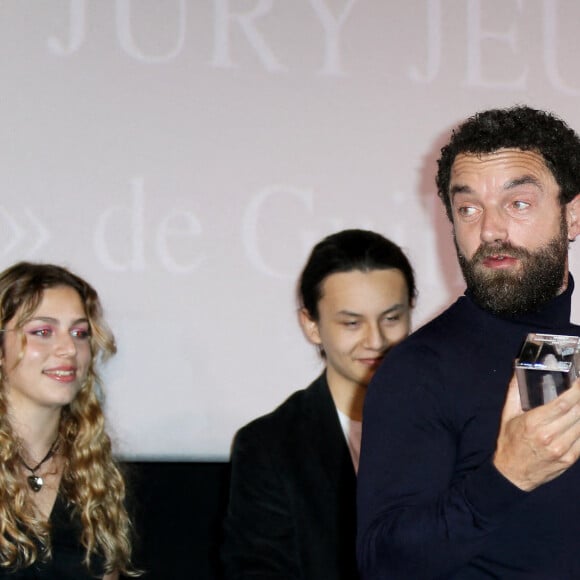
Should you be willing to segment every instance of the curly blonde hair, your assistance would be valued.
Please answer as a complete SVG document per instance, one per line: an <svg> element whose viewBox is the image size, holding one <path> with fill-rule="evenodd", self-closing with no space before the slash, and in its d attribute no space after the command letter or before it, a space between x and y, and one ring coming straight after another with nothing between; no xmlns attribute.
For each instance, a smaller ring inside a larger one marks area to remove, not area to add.
<svg viewBox="0 0 580 580"><path fill-rule="evenodd" d="M131 524L125 505L125 481L113 456L111 440L107 433L101 402L101 384L96 367L116 352L115 340L103 317L102 309L97 293L88 283L65 268L56 265L21 262L0 273L0 329L13 319L19 329L32 317L40 303L47 288L72 287L79 295L84 306L90 329L91 360L86 380L73 402L62 409L59 431L59 453L64 457L64 464L60 492L79 517L82 525L81 541L86 551L84 562L88 567L94 555L103 559L106 574L116 570L130 576L140 575L131 565ZM28 490L20 474L20 457L21 443L16 436L8 418L8 408L3 379L0 375L0 566L8 568L26 567L39 560L51 557L50 531L48 524L39 518L30 499ZM24 334L20 358L26 345ZM0 347L3 348L2 333Z"/></svg>

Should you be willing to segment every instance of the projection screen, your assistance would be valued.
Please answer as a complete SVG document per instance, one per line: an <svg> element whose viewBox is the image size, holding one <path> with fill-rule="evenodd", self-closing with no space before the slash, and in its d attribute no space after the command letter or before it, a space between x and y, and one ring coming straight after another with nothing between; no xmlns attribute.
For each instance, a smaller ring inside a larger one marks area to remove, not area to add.
<svg viewBox="0 0 580 580"><path fill-rule="evenodd" d="M579 3L554 0L165 0L4 0L0 5L1 107L3 138L0 142L0 268L20 260L49 261L68 266L89 280L100 293L120 350L104 371L107 414L121 454L132 459L226 460L233 432L249 420L274 408L296 389L304 388L322 368L316 353L303 337L296 318L295 281L312 245L327 234L347 227L373 228L399 243L409 254L417 273L419 296L413 319L414 328L429 320L464 290L447 222L434 188L435 159L452 126L479 109L525 103L555 112L580 131ZM578 250L571 248L571 270L578 272Z"/></svg>

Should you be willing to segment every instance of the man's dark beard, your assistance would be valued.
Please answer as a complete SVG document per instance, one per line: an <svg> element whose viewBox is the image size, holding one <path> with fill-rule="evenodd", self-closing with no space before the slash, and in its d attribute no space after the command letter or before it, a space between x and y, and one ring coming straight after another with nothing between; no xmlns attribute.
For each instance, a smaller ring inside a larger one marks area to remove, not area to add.
<svg viewBox="0 0 580 580"><path fill-rule="evenodd" d="M560 233L543 248L534 252L506 243L481 245L470 260L464 257L455 243L460 266L466 283L475 302L485 309L499 315L513 316L535 311L555 297L561 291L566 271L566 261L568 249L567 225L564 215L561 220ZM521 270L515 273L508 270L491 270L482 266L484 259L498 254L502 254L521 260Z"/></svg>

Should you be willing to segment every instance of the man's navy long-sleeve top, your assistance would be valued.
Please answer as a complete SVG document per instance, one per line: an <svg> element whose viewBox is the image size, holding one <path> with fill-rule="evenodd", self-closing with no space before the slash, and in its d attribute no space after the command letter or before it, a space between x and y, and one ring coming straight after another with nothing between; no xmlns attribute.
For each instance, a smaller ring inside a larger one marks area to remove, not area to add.
<svg viewBox="0 0 580 580"><path fill-rule="evenodd" d="M559 477L526 494L503 477L492 464L504 401L514 362L528 332L580 335L580 327L569 323L573 282L571 276L567 290L537 312L514 319L500 318L478 307L467 293L443 313L392 350L372 380L365 403L362 446L358 482L358 556L362 579L480 579L484 578L554 580L580 578L580 464L575 465Z"/></svg>

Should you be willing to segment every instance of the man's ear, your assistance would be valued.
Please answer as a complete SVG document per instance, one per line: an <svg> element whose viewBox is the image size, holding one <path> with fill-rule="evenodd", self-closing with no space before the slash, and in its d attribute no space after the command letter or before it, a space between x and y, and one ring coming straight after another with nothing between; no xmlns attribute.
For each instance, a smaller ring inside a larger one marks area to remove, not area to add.
<svg viewBox="0 0 580 580"><path fill-rule="evenodd" d="M310 315L308 311L304 308L299 309L299 319L304 333L306 337L312 344L317 345L321 345L321 340L319 331L318 324Z"/></svg>
<svg viewBox="0 0 580 580"><path fill-rule="evenodd" d="M580 194L577 194L571 201L566 204L566 216L568 228L568 240L573 242L580 233Z"/></svg>

